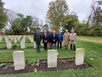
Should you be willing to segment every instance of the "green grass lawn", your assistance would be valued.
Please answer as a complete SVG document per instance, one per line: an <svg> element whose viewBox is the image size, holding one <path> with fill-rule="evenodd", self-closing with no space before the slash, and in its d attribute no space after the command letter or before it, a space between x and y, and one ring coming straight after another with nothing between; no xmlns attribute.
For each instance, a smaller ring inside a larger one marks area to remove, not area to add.
<svg viewBox="0 0 102 77"><path fill-rule="evenodd" d="M80 40L84 40L94 42L98 43L102 43L102 37L98 37L86 36L78 36L77 39Z"/></svg>
<svg viewBox="0 0 102 77"><path fill-rule="evenodd" d="M99 36L94 37L90 36L79 36L78 38L90 39L88 40L92 39L90 40L97 40L102 41L102 37L97 37Z"/></svg>
<svg viewBox="0 0 102 77"><path fill-rule="evenodd" d="M102 44L95 43L91 42L81 41L82 40L77 40L77 48L85 48L86 50L85 61L86 61L92 65L94 67L78 70L67 70L61 71L41 72L33 73L35 72L23 74L19 74L13 75L14 74L6 75L0 75L0 77L102 77ZM37 60L42 59L46 59L47 57L47 52L42 49L41 50L41 51L38 55L35 50L36 49L26 49L22 50L25 52L25 59L28 60L34 59ZM16 49L18 50L0 50L0 62L6 62L13 61L12 55L14 51L17 51L21 49ZM59 56L58 54L58 58L71 58L75 56L75 54L69 50L61 49L62 50L58 50ZM27 44L26 46L32 45L33 47L33 44L29 44L29 45ZM89 59L92 58L93 58L93 60Z"/></svg>

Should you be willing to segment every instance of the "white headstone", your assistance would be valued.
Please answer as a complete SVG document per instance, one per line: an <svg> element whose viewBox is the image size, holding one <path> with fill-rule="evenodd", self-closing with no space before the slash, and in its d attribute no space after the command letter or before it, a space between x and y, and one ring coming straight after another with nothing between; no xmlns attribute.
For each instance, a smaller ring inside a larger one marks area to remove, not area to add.
<svg viewBox="0 0 102 77"><path fill-rule="evenodd" d="M76 50L75 63L77 65L81 65L85 62L84 61L85 49L81 48L79 48Z"/></svg>
<svg viewBox="0 0 102 77"><path fill-rule="evenodd" d="M21 50L22 49L26 48L25 47L25 42L24 41L20 41Z"/></svg>
<svg viewBox="0 0 102 77"><path fill-rule="evenodd" d="M6 46L7 44L7 49L11 49L12 48L11 41L7 38L9 37L5 36Z"/></svg>
<svg viewBox="0 0 102 77"><path fill-rule="evenodd" d="M14 36L14 43L17 43L17 38L18 37Z"/></svg>
<svg viewBox="0 0 102 77"><path fill-rule="evenodd" d="M24 41L25 43L26 37L27 36L23 36L22 41Z"/></svg>
<svg viewBox="0 0 102 77"><path fill-rule="evenodd" d="M47 59L48 68L56 68L57 66L57 54L58 56L57 50L48 50L48 54Z"/></svg>
<svg viewBox="0 0 102 77"><path fill-rule="evenodd" d="M20 70L25 69L25 62L24 55L24 51L16 51L13 53L13 57L14 65L15 70Z"/></svg>
<svg viewBox="0 0 102 77"><path fill-rule="evenodd" d="M22 40L20 42L21 49L24 49L25 47L25 36L23 36Z"/></svg>
<svg viewBox="0 0 102 77"><path fill-rule="evenodd" d="M0 38L0 42L1 42L3 37L1 35Z"/></svg>
<svg viewBox="0 0 102 77"><path fill-rule="evenodd" d="M11 41L6 41L7 49L11 49L12 48Z"/></svg>
<svg viewBox="0 0 102 77"><path fill-rule="evenodd" d="M34 48L36 48L36 43L34 41Z"/></svg>
<svg viewBox="0 0 102 77"><path fill-rule="evenodd" d="M34 42L33 38L29 36L30 37L28 37L31 42L33 43Z"/></svg>

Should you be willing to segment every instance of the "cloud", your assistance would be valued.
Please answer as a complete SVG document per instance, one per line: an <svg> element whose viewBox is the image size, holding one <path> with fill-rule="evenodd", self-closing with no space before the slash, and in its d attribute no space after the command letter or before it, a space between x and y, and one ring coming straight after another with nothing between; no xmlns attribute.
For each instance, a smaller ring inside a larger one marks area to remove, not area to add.
<svg viewBox="0 0 102 77"><path fill-rule="evenodd" d="M4 3L5 1L5 7L4 5L5 8L14 10L15 12L22 13L25 15L28 15L35 16L43 20L45 19L48 8L49 2L53 0L15 0L17 1L13 0L3 0ZM67 0L67 4L68 2L70 12L75 12L78 16L80 21L86 20L89 14L90 14L90 9L91 11L90 7L91 3L92 0Z"/></svg>
<svg viewBox="0 0 102 77"><path fill-rule="evenodd" d="M78 16L80 21L87 20L89 13L90 15L91 8L91 4L92 0L76 0L78 1L73 0L69 0L69 7L71 12L75 12Z"/></svg>

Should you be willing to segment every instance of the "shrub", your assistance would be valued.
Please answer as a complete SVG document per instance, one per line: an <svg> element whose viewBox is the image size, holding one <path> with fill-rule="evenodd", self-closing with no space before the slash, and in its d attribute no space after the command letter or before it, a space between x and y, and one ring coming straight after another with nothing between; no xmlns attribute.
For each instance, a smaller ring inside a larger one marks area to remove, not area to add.
<svg viewBox="0 0 102 77"><path fill-rule="evenodd" d="M89 30L89 35L92 36L102 36L102 26L96 26L92 27L90 31Z"/></svg>
<svg viewBox="0 0 102 77"><path fill-rule="evenodd" d="M88 28L87 24L78 24L80 25L76 25L74 29L75 29L75 32L79 35L88 35Z"/></svg>

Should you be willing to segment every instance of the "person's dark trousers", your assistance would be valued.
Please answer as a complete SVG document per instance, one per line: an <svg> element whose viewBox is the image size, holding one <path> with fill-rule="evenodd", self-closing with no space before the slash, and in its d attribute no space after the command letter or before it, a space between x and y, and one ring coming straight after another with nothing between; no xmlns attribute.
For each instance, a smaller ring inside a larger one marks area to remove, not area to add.
<svg viewBox="0 0 102 77"><path fill-rule="evenodd" d="M53 49L56 49L56 43L53 43L52 46Z"/></svg>
<svg viewBox="0 0 102 77"><path fill-rule="evenodd" d="M58 50L60 48L61 50L62 46L62 42L58 42L57 46Z"/></svg>
<svg viewBox="0 0 102 77"><path fill-rule="evenodd" d="M47 50L47 43L44 43L44 50L48 51Z"/></svg>
<svg viewBox="0 0 102 77"><path fill-rule="evenodd" d="M38 54L40 51L40 42L36 42L36 50Z"/></svg>
<svg viewBox="0 0 102 77"><path fill-rule="evenodd" d="M52 42L49 42L48 44L48 48L51 49L52 49Z"/></svg>
<svg viewBox="0 0 102 77"><path fill-rule="evenodd" d="M70 44L70 47L72 51L76 51L76 47L75 44Z"/></svg>

